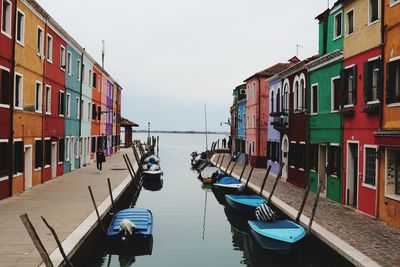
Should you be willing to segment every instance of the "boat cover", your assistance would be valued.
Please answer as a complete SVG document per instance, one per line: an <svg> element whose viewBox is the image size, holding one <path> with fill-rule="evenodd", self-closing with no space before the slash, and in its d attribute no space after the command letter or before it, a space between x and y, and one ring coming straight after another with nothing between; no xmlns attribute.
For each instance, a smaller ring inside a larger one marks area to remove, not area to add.
<svg viewBox="0 0 400 267"><path fill-rule="evenodd" d="M294 243L302 239L306 234L305 229L299 225L289 220L279 220L274 222L252 221L248 221L249 226L253 231L259 235L272 239L277 240L288 243Z"/></svg>

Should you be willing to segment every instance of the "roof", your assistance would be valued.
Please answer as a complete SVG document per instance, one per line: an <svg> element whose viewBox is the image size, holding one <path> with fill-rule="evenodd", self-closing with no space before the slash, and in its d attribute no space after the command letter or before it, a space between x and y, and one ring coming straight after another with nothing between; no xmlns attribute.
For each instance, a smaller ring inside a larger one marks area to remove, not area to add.
<svg viewBox="0 0 400 267"><path fill-rule="evenodd" d="M266 69L256 73L245 80L243 81L246 82L254 78L261 78L259 77L265 78L269 78L280 72L289 67L293 65L295 63L278 63Z"/></svg>
<svg viewBox="0 0 400 267"><path fill-rule="evenodd" d="M314 18L317 20L321 20L319 21L323 20L327 20L328 17L330 12L330 9L329 8L327 9L316 17Z"/></svg>
<svg viewBox="0 0 400 267"><path fill-rule="evenodd" d="M337 50L333 52L320 57L312 61L306 65L306 68L309 70L307 71L312 71L332 62L334 62L338 60L343 58L343 51L341 50Z"/></svg>
<svg viewBox="0 0 400 267"><path fill-rule="evenodd" d="M312 56L307 58L297 64L290 67L284 70L275 76L277 76L280 78L285 78L293 74L298 72L303 69L305 69L305 65L319 58L319 55L314 55ZM273 78L272 76L271 80L275 80Z"/></svg>
<svg viewBox="0 0 400 267"><path fill-rule="evenodd" d="M126 127L139 127L139 125L134 122L122 117L121 118L121 126Z"/></svg>

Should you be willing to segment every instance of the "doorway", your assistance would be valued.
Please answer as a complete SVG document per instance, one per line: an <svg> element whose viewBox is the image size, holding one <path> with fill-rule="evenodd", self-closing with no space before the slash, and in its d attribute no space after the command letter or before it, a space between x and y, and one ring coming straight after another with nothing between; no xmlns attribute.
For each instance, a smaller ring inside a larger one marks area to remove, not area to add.
<svg viewBox="0 0 400 267"><path fill-rule="evenodd" d="M26 190L32 187L32 163L33 165L32 156L32 147L30 144L29 146L25 146L24 155L24 160L25 158L24 165L24 180L25 178L24 185L24 190Z"/></svg>
<svg viewBox="0 0 400 267"><path fill-rule="evenodd" d="M346 186L346 204L350 206L357 207L358 198L357 194L358 188L358 174L359 170L358 165L358 158L359 144L357 143L352 142L348 142L347 155L347 163Z"/></svg>
<svg viewBox="0 0 400 267"><path fill-rule="evenodd" d="M289 144L289 140L287 136L288 135L284 135L282 141L282 162L284 165L283 164L282 174L282 178L285 180L287 180L288 176L288 160Z"/></svg>
<svg viewBox="0 0 400 267"><path fill-rule="evenodd" d="M319 147L319 153L318 180L318 187L321 180L322 181L321 196L326 197L326 182L327 176L326 172L327 160L327 146L322 144L320 144Z"/></svg>
<svg viewBox="0 0 400 267"><path fill-rule="evenodd" d="M52 142L51 149L51 162L52 178L55 178L57 173L57 147L56 142Z"/></svg>
<svg viewBox="0 0 400 267"><path fill-rule="evenodd" d="M71 148L70 161L71 167L71 171L75 170L75 153L76 143L76 139L73 137L72 136L70 144Z"/></svg>

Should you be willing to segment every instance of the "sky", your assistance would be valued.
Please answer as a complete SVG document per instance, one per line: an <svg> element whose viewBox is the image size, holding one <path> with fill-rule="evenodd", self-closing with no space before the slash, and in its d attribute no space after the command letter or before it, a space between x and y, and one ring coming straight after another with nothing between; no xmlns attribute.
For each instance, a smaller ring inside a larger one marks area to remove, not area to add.
<svg viewBox="0 0 400 267"><path fill-rule="evenodd" d="M220 123L229 119L229 109L232 104L232 90L247 78L255 73L279 62L285 62L296 54L296 44L301 45L298 57L302 59L318 53L318 23L314 18L327 8L327 0L288 0L284 1L262 0L125 0L70 0L66 1L44 0L36 1L95 59L101 64L101 44L104 39L106 44L105 69L123 88L122 97L122 116L138 123L141 129L145 129L150 121L152 130L205 130L204 104L207 104L208 131L229 131L229 126Z"/></svg>

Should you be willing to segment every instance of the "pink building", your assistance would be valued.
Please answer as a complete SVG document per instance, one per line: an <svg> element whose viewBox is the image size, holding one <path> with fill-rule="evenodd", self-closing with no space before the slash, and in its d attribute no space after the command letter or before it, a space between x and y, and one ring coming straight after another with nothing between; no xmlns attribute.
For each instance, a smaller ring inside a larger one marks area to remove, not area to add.
<svg viewBox="0 0 400 267"><path fill-rule="evenodd" d="M245 80L246 86L246 93L247 99L245 119L246 133L246 146L245 151L251 165L251 166L263 168L267 166L267 143L268 139L267 135L268 131L268 117L269 109L268 105L269 101L268 90L268 84L267 79L273 76L291 66L298 63L299 61L298 57L294 57L287 63L278 63L262 71L256 73Z"/></svg>

